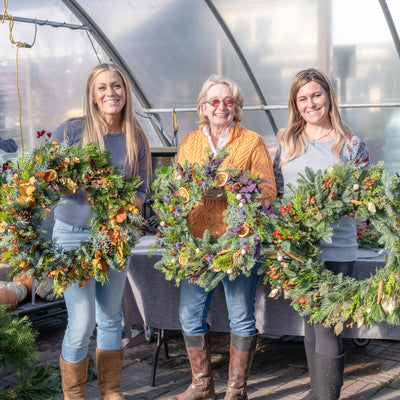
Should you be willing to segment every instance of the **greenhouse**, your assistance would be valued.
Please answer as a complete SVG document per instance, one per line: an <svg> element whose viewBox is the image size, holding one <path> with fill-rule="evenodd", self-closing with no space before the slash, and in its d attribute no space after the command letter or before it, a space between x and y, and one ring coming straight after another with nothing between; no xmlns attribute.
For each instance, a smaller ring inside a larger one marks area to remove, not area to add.
<svg viewBox="0 0 400 400"><path fill-rule="evenodd" d="M345 120L369 145L373 161L384 160L392 170L397 170L400 158L396 152L399 124L399 79L400 47L398 29L400 6L397 1L352 0L214 1L42 1L7 1L3 7L1 30L1 137L11 137L29 148L37 144L37 131L51 131L69 116L81 115L83 93L88 73L96 63L111 61L121 66L129 75L134 91L136 111L153 148L175 146L184 135L197 127L196 98L204 80L213 73L221 74L237 82L244 94L244 122L248 127L262 135L271 151L275 149L274 138L277 130L286 126L289 83L297 71L309 67L319 67L327 73L334 83Z"/></svg>
<svg viewBox="0 0 400 400"><path fill-rule="evenodd" d="M4 0L0 8L0 162L2 166L0 210L1 247L0 280L0 399L24 398L63 399L71 395L65 378L73 364L90 363L86 391L73 398L136 399L218 399L362 399L400 399L400 327L400 202L400 0ZM148 189L113 174L120 154L131 157L126 149L111 160L104 158L102 146L115 146L100 140L100 149L54 147L54 137L66 121L83 121L89 74L100 64L115 65L130 84L134 115L145 136L134 143L136 171ZM65 291L73 281L106 283L109 271L127 274L126 283L109 298L121 296L122 335L121 384L109 385L106 364L112 370L115 360L102 340L114 327L103 328L100 306L86 359L68 351L64 331L86 313L73 316ZM301 101L317 102L315 95L300 97L307 85L316 83L321 97L329 91L314 80L290 92L299 72L311 69L321 72L333 89L338 104L330 98L329 125L319 125L319 137L312 137L306 126L313 126L300 105ZM74 233L85 231L75 251L51 242L55 207L60 215L73 218L89 215L91 224L72 226ZM326 157L319 146L349 127L352 132L342 149L364 172L342 165L325 167L334 150L318 170L311 167ZM2 303L30 322L13 333L22 343L25 335L32 343L12 362L1 354L8 346L1 326L11 318ZM323 374L325 356L308 348L307 326L319 322L329 333L314 333L338 338L338 350L327 344L325 351L337 351L336 364L329 364L330 378ZM214 295L204 302L205 315L200 334L183 310L183 298L199 300L195 294L180 287L183 281ZM236 127L262 138L249 154L242 143L234 149L247 161L239 165L220 149L231 144ZM232 292L254 297L254 304L236 306L253 315L251 335L236 320ZM213 154L201 161L193 156L200 144L186 134L203 132L214 152L225 156L224 162ZM213 111L232 109L237 113L225 126L213 143ZM86 211L62 209L71 193L85 192ZM313 154L307 145L295 154L299 139L286 139L299 125L316 149ZM346 237L335 239L341 221L352 215L354 243ZM259 279L250 293L246 281L231 290L226 282L249 277L258 268ZM333 239L341 241L343 252L337 260L323 259ZM275 160L287 180L300 176L298 191L290 183L280 189ZM148 139L148 171L140 176L140 148ZM194 349L210 351L206 360L213 372L195 369L201 357ZM41 377L33 366L40 359L57 371ZM17 297L14 307L3 290L14 284ZM351 273L329 267L329 263L351 263ZM83 174L66 175L51 159ZM287 165L304 165L305 174L289 173ZM200 91L209 78L224 80L211 83L202 101ZM224 199L226 207L218 211L207 205ZM345 259L352 244L356 260ZM1 267L13 276L8 284ZM211 229L220 221L225 231ZM337 388L327 397L326 387ZM96 347L96 339L105 346L103 350ZM36 359L35 340L40 350Z"/></svg>

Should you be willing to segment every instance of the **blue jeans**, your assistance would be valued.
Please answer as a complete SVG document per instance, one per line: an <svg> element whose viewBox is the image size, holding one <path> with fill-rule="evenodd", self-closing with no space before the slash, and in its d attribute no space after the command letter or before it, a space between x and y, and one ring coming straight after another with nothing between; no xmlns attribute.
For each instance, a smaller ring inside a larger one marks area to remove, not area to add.
<svg viewBox="0 0 400 400"><path fill-rule="evenodd" d="M62 356L65 361L72 363L80 362L87 356L90 340L97 323L97 348L104 350L120 350L122 335L122 297L125 285L127 270L120 272L110 268L108 279L103 285L92 278L81 288L78 281L69 286L64 293L64 297L68 313L68 322L62 345ZM57 241L65 250L70 250L79 246L80 242L90 239L90 233L88 229L74 227L56 219L53 230L53 240Z"/></svg>
<svg viewBox="0 0 400 400"><path fill-rule="evenodd" d="M248 277L241 275L232 281L226 276L222 281L224 289L230 323L230 329L235 335L242 336L250 336L256 333L254 310L255 295L259 276L257 275L258 263L253 268L250 276ZM184 279L181 284L180 294L179 315L183 332L187 335L194 336L203 334L208 331L208 326L206 320L211 300L215 289L208 292L196 284Z"/></svg>

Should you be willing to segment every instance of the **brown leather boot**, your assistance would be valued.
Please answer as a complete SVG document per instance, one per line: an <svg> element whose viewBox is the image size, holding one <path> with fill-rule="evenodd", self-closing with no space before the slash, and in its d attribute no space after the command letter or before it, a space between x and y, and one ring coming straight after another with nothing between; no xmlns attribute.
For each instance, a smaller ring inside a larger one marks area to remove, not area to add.
<svg viewBox="0 0 400 400"><path fill-rule="evenodd" d="M77 363L70 363L64 360L61 354L59 359L63 393L64 393L64 400L85 400L85 393L88 367L89 359L89 355L83 360Z"/></svg>
<svg viewBox="0 0 400 400"><path fill-rule="evenodd" d="M256 348L258 334L245 337L238 336L232 333L231 334L230 356L229 373L229 379L224 400L248 400L246 388L249 375Z"/></svg>
<svg viewBox="0 0 400 400"><path fill-rule="evenodd" d="M200 399L207 400L215 400L215 391L212 376L211 365L210 336L208 332L198 336L190 336L183 334L192 372L192 382L185 392L179 395L173 397L169 400L196 400Z"/></svg>
<svg viewBox="0 0 400 400"><path fill-rule="evenodd" d="M98 374L98 378L101 395L101 400L125 400L125 397L122 396L120 392L120 383L123 361L123 349L119 350L101 350L96 347L96 361Z"/></svg>

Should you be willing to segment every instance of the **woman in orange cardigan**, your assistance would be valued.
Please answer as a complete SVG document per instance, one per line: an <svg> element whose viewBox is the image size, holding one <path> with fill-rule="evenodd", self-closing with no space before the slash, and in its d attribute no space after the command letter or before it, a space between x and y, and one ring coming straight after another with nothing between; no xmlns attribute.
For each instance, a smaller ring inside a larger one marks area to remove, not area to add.
<svg viewBox="0 0 400 400"><path fill-rule="evenodd" d="M276 198L276 191L271 158L262 136L246 129L239 124L242 115L243 97L237 85L232 81L214 75L205 81L198 97L197 109L200 119L199 130L187 134L183 139L177 154L178 161L182 166L185 161L201 164L207 155L206 150L210 148L213 154L226 145L229 154L221 165L222 169L233 167L267 179L262 185L263 199L267 203ZM250 277L242 275L231 281L227 278L222 279L230 321L231 335L229 379L225 399L247 399L246 387L257 341L254 312L255 295L258 278L256 265ZM192 370L192 383L184 393L174 397L175 400L215 399L215 391L212 377L209 334L206 319L213 291L207 291L186 279L181 285L179 314L186 346ZM209 191L203 198L203 205L198 205L189 216L188 221L192 236L203 237L203 233L207 228L212 236L220 236L227 230L222 215L227 206L227 200Z"/></svg>

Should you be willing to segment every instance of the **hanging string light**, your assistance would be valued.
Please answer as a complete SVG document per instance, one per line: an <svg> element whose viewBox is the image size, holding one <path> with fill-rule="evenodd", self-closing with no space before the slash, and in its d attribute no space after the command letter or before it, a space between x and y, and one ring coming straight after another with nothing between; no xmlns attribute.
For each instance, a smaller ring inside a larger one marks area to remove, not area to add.
<svg viewBox="0 0 400 400"><path fill-rule="evenodd" d="M35 35L32 44L28 44L24 42L18 42L14 40L12 32L14 25L13 15L8 14L7 10L8 4L8 0L4 0L4 13L1 19L1 23L3 23L7 20L9 20L9 37L12 44L16 46L17 51L16 52L16 83L19 105L19 121L20 133L22 152L24 152L24 143L22 127L22 106L20 90L19 85L19 68L18 57L20 48L31 48L34 44L36 40L37 30L37 25L35 22Z"/></svg>

